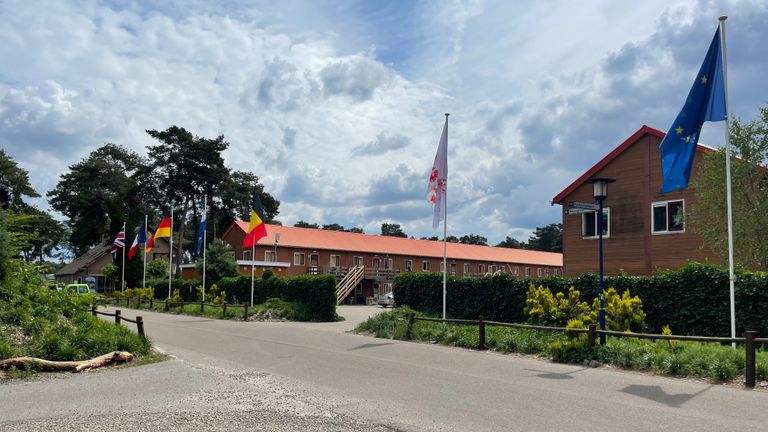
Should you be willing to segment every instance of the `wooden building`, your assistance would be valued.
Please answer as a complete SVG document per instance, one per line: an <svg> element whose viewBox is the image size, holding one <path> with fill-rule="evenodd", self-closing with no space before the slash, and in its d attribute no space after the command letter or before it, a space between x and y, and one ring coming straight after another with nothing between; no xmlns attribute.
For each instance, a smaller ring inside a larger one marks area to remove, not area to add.
<svg viewBox="0 0 768 432"><path fill-rule="evenodd" d="M243 250L242 246L249 224L244 221L235 221L223 232L222 239L234 248L240 274L250 275L253 257L257 277L269 268L279 276L289 276L307 274L335 274L341 282L355 267L360 269L359 280L354 281L354 290L345 299L347 303L366 303L391 290L393 279L399 272L426 271L437 272L442 270L443 242L274 225L267 225L268 236L260 240L255 248L255 256L251 256L251 250ZM459 276L476 276L499 272L505 272L521 277L542 277L562 273L562 254L485 246L447 243L448 274ZM183 278L199 278L192 265L183 265L182 270Z"/></svg>
<svg viewBox="0 0 768 432"><path fill-rule="evenodd" d="M659 146L665 133L645 125L552 199L552 203L563 206L563 267L565 276L575 276L587 271L598 272L598 242L596 213L566 214L570 201L594 203L593 185L587 182L594 178L610 178L616 181L608 185L607 197L604 201L604 274L613 275L623 272L633 275L649 275L659 270L680 268L690 261L722 263L722 259L704 245L702 238L689 228L685 215L696 202L695 190L691 187L664 194L660 193L662 182L662 172ZM698 144L694 160L692 178L695 174L703 153L715 151L708 147Z"/></svg>

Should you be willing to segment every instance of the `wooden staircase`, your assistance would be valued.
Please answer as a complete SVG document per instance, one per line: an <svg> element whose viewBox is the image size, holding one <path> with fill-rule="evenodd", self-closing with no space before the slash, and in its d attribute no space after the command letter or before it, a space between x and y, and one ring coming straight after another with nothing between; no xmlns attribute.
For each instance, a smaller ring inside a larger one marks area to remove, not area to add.
<svg viewBox="0 0 768 432"><path fill-rule="evenodd" d="M347 274L338 283L336 289L336 297L337 305L339 305L359 283L363 280L365 272L364 266L356 266L351 268Z"/></svg>

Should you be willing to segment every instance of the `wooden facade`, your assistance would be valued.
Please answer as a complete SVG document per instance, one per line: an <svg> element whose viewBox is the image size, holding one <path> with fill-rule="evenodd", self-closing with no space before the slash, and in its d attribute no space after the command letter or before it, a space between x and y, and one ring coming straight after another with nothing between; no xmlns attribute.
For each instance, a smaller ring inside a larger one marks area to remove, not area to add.
<svg viewBox="0 0 768 432"><path fill-rule="evenodd" d="M442 243L430 241L303 228L268 225L268 237L261 240L255 247L255 274L260 277L267 268L279 276L293 276L307 274L332 274L342 279L352 267L362 266L366 269L363 281L347 299L348 303L365 303L379 295L391 291L394 277L401 272L416 271L438 272L442 270ZM483 246L449 244L447 264L449 274L457 276L474 276L503 272L521 277L543 277L562 273L562 255L558 253L516 250ZM243 250L242 245L248 222L236 221L222 234L222 240L231 245L237 259L239 272L244 275L251 275L251 250ZM189 279L200 278L191 265L182 267L182 276ZM276 233L283 234L275 245Z"/></svg>
<svg viewBox="0 0 768 432"><path fill-rule="evenodd" d="M598 273L598 237L592 234L591 222L595 220L594 214L566 214L569 201L594 203L593 185L586 182L591 178L613 178L615 182L609 184L604 206L607 210L608 228L603 240L604 254L604 274L614 275L624 272L633 275L650 275L660 270L680 268L690 261L721 263L722 259L704 246L702 238L690 229L684 216L696 202L695 190L691 187L665 194L661 194L662 176L659 145L664 136L663 132L644 126L553 199L552 203L563 205L563 267L565 276L575 276L588 271ZM703 153L713 150L700 145L695 155L693 177Z"/></svg>

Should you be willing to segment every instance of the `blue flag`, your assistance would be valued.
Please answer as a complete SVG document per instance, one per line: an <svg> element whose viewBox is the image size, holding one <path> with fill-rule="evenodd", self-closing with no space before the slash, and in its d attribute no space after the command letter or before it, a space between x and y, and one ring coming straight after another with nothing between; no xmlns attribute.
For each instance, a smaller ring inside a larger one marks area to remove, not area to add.
<svg viewBox="0 0 768 432"><path fill-rule="evenodd" d="M197 255L200 255L201 250L203 243L204 234L206 230L206 214L204 213L199 227L197 239Z"/></svg>
<svg viewBox="0 0 768 432"><path fill-rule="evenodd" d="M663 181L661 192L665 193L687 187L689 182L695 152L703 122L708 121L723 121L726 117L725 90L719 29L718 28L711 43L705 59L691 89L683 107L660 145Z"/></svg>

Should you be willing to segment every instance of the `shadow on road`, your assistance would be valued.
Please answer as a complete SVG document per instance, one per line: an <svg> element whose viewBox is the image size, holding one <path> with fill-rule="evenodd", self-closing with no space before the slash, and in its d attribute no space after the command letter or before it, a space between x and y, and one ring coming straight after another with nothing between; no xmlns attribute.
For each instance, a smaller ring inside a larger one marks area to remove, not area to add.
<svg viewBox="0 0 768 432"><path fill-rule="evenodd" d="M678 408L686 402L698 396L714 386L710 385L695 393L687 393L669 394L658 385L630 385L621 390L622 392L647 399L664 404L670 407Z"/></svg>
<svg viewBox="0 0 768 432"><path fill-rule="evenodd" d="M361 349L372 348L380 346L392 345L393 343L391 342L389 343L370 343L364 344L351 348L350 348L346 351L349 351Z"/></svg>
<svg viewBox="0 0 768 432"><path fill-rule="evenodd" d="M581 368L569 372L561 373L531 369L523 369L532 372L540 372L537 374L531 376L533 376L548 379L562 380L567 379L574 379L571 375L589 368Z"/></svg>

